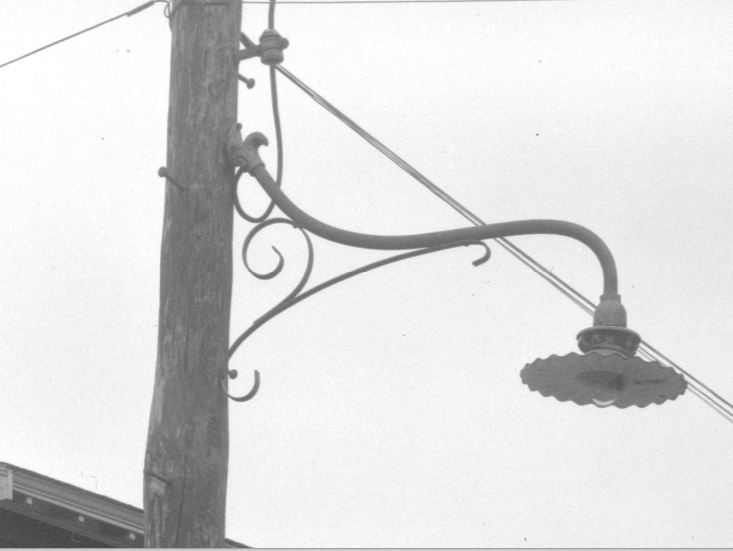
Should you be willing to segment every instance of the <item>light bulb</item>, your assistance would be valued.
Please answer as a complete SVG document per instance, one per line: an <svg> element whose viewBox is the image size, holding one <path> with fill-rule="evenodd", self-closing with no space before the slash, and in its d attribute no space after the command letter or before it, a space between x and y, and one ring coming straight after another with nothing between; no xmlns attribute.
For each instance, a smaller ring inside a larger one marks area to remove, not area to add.
<svg viewBox="0 0 733 551"><path fill-rule="evenodd" d="M618 392L616 389L608 388L602 388L594 391L592 395L592 400L595 405L602 408L607 407L613 405L616 401L618 397Z"/></svg>

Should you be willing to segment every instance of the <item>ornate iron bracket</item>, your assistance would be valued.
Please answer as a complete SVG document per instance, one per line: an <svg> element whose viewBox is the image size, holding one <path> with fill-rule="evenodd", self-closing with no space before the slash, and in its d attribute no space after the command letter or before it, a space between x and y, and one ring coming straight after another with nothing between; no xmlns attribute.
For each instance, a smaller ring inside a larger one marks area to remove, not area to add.
<svg viewBox="0 0 733 551"><path fill-rule="evenodd" d="M473 264L479 265L489 258L489 250L483 240L521 235L547 234L565 236L579 241L592 250L600 264L603 277L603 292L594 316L594 325L578 334L579 346L586 354L576 361L557 362L557 356L528 364L522 372L522 379L532 389L561 400L572 400L579 404L594 403L602 407L613 404L623 408L629 405L643 406L674 398L685 391L686 384L682 376L656 362L645 362L633 357L640 340L636 333L626 328L626 314L618 293L618 278L614 258L605 243L593 232L582 226L566 221L538 219L505 222L465 228L407 235L378 235L353 232L329 225L309 215L292 202L269 173L259 155L259 148L269 142L262 133L251 133L242 141L239 124L232 128L227 147L230 164L238 168L237 181L245 171L253 176L278 208L288 217L260 221L245 239L242 253L245 266L255 276L264 279L275 277L284 267L283 255L273 246L278 258L276 269L260 275L251 269L246 258L251 239L264 228L274 224L288 224L302 233L308 246L308 259L305 273L294 290L278 304L252 324L230 347L230 358L250 335L270 319L306 298L341 281L384 265L425 254L469 244L479 244L485 247L487 253ZM310 233L330 241L354 247L381 250L411 250L334 278L303 292L313 265L313 249ZM229 398L239 401L251 400L259 387L259 373L255 371L255 386L246 396ZM237 211L248 219L253 219L245 214L237 201ZM229 371L230 378L236 377L236 371ZM221 387L227 392L223 378Z"/></svg>
<svg viewBox="0 0 733 551"><path fill-rule="evenodd" d="M276 316L307 298L338 283L374 269L408 259L448 249L472 245L478 245L484 249L483 255L472 262L474 266L479 266L489 260L491 252L489 248L483 241L474 239L456 239L421 247L411 247L413 250L373 262L325 281L306 290L314 263L314 248L310 233L289 218L268 218L271 209L263 216L256 217L247 213L239 201L235 187L234 200L235 211L244 219L254 224L244 240L241 253L244 266L257 279L272 279L281 273L285 265L285 259L277 247L272 247L277 257L276 267L266 272L258 272L251 267L248 257L252 242L266 228L276 225L287 225L298 230L303 236L307 249L307 261L302 276L291 292L273 307L253 322L230 346L229 355L230 360L241 346L254 332ZM231 164L239 168L236 175L236 186L238 186L241 176L263 164L246 153L259 145L260 139L258 134L251 135L245 140L241 140L240 125L232 126L227 146L227 154ZM233 396L227 391L226 376L220 381L220 386L230 399L241 402L251 400L257 393L260 386L260 373L255 369L252 389L242 396ZM232 380L238 376L238 370L231 369L226 373Z"/></svg>

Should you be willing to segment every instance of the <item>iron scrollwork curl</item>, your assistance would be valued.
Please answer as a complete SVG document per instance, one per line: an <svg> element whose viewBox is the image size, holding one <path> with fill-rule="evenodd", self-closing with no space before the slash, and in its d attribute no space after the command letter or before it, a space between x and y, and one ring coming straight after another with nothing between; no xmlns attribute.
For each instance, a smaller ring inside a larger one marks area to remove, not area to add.
<svg viewBox="0 0 733 551"><path fill-rule="evenodd" d="M239 199L238 192L238 188L241 177L245 172L244 169L239 168L235 176L235 188L233 200L234 202L234 207L237 213L246 221L253 224L258 224L268 219L271 215L275 206L274 202L270 201L264 212L258 216L251 215L244 209Z"/></svg>
<svg viewBox="0 0 733 551"><path fill-rule="evenodd" d="M307 298L338 283L358 275L399 261L461 246L478 245L484 249L482 256L472 262L477 267L490 259L491 251L485 242L478 240L458 240L433 246L420 248L379 260L329 279L304 291L309 281L314 263L314 248L310 233L289 218L279 217L271 218L272 203L261 216L253 216L246 213L238 198L238 184L244 171L240 168L235 176L234 205L236 212L245 220L255 224L249 231L243 242L241 256L245 268L255 277L262 280L272 279L281 274L285 266L285 257L275 245L271 248L277 256L277 265L268 271L258 271L252 268L248 258L253 241L264 229L278 225L286 225L298 230L304 238L307 250L306 265L301 276L292 291L264 314L258 318L242 333L234 340L229 349L230 360L243 344L254 332L276 316ZM261 378L258 370L254 370L254 379L252 387L246 394L239 396L229 394L226 379L235 379L238 375L237 370L231 369L220 379L220 388L232 400L242 402L252 399L258 393Z"/></svg>
<svg viewBox="0 0 733 551"><path fill-rule="evenodd" d="M308 281L311 274L314 262L314 249L310 235L304 230L296 225L292 220L285 218L272 218L258 224L251 229L244 241L242 249L242 258L245 268L255 277L262 280L272 279L281 273L284 267L285 263L284 257L277 247L272 246L272 250L276 253L278 260L276 267L268 272L257 272L249 265L248 258L249 249L254 238L264 229L271 226L280 224L284 225L288 225L298 230L304 237L307 247L307 262L304 272L295 288L287 296L283 301L287 301L292 297L296 295L304 288Z"/></svg>
<svg viewBox="0 0 733 551"><path fill-rule="evenodd" d="M240 347L254 332L276 316L307 298L336 284L363 273L404 260L428 254L458 247L476 245L484 249L482 256L472 261L473 266L478 266L488 261L491 255L490 249L486 243L476 240L452 242L410 251L373 262L334 277L303 291L312 270L314 254L311 239L306 231L298 227L290 219L276 218L262 223L254 227L247 236L243 250L243 259L250 273L262 279L269 279L276 276L281 272L284 265L284 259L279 251L273 247L279 258L276 268L265 274L259 274L252 271L246 264L246 254L249 244L254 236L265 227L269 225L287 223L302 232L308 245L308 258L306 270L294 290L276 305L254 321L230 346L229 355L230 360ZM254 370L254 382L250 391L242 396L234 396L228 393L224 380L221 381L221 387L230 399L240 402L248 401L257 394L260 384L260 374L258 370ZM228 370L229 379L235 379L238 375L237 370Z"/></svg>
<svg viewBox="0 0 733 551"><path fill-rule="evenodd" d="M271 246L277 257L277 264L272 270L262 272L255 270L250 264L248 257L253 240L265 229L277 225L285 225L298 229L305 241L307 249L307 255L306 266L299 280L291 292L261 317L254 321L251 326L234 341L229 350L229 360L248 336L264 323L263 318L271 319L273 312L296 297L306 285L310 277L314 262L314 250L311 236L291 220L283 217L270 218L274 208L274 202L270 203L264 212L258 216L254 216L246 212L241 203L238 195L240 178L244 172L240 167L235 176L233 199L235 211L246 221L255 224L249 231L244 240L241 253L242 262L249 273L258 279L267 280L277 277L283 270L285 266L284 256L276 246ZM251 400L257 393L260 386L260 374L258 370L254 370L254 382L249 392L241 396L235 396L228 393L226 382L226 378L235 379L238 375L238 371L230 368L227 373L220 381L220 386L230 399L240 402Z"/></svg>
<svg viewBox="0 0 733 551"><path fill-rule="evenodd" d="M310 277L314 263L314 249L310 233L292 219L283 217L269 218L276 202L272 201L261 216L252 216L245 211L238 198L238 186L242 173L252 171L253 165L242 155L240 129L240 125L234 125L230 139L229 152L232 163L239 168L235 176L234 199L234 208L243 219L254 224L245 238L242 248L242 260L246 269L255 277L262 280L268 280L277 277L285 268L285 258L277 247L271 246L277 257L277 264L272 270L262 272L254 270L249 263L248 256L253 241L264 229L277 225L287 225L299 231L305 240L307 251L306 265L302 275L292 291L273 307L257 319L229 346L229 361L244 342L258 329L274 317L307 298L340 282L358 275L395 262L461 246L478 245L484 249L483 255L472 262L477 267L490 259L491 252L488 246L482 240L461 238L421 247L405 247L413 250L376 261L329 279L304 291ZM232 400L240 402L251 400L257 393L260 386L260 373L255 369L253 386L247 394L237 397L228 393L226 378L235 379L238 375L237 370L231 369L220 380L220 388ZM277 188L280 182L274 182Z"/></svg>

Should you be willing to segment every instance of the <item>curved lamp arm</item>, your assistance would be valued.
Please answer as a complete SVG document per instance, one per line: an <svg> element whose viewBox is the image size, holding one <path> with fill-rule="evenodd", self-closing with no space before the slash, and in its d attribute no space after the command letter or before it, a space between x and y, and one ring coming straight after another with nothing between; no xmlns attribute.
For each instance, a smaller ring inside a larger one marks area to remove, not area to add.
<svg viewBox="0 0 733 551"><path fill-rule="evenodd" d="M592 250L601 265L603 276L603 296L618 300L618 279L615 261L610 250L597 234L578 224L559 220L539 219L504 222L465 228L416 234L387 236L361 233L341 229L322 222L303 211L281 190L267 170L259 155L258 147L269 144L267 138L258 131L247 136L231 154L233 162L255 177L264 190L281 211L299 226L327 240L359 248L386 250L400 250L430 247L461 241L471 241L522 235L547 234L566 236L580 241Z"/></svg>

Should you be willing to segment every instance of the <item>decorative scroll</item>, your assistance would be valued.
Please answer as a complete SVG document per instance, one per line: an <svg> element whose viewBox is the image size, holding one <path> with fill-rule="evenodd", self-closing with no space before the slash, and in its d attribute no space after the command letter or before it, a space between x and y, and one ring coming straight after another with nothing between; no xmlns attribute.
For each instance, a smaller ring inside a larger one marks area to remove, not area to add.
<svg viewBox="0 0 733 551"><path fill-rule="evenodd" d="M242 206L237 193L239 182L244 171L240 168L235 176L236 182L236 186L234 196L234 206L237 213L245 220L253 224L261 223L269 218L275 206L274 202L270 201L268 206L262 214L258 216L254 216L246 212Z"/></svg>
<svg viewBox="0 0 733 551"><path fill-rule="evenodd" d="M254 277L264 280L272 279L281 274L285 266L285 258L276 246L271 247L277 256L277 265L272 269L265 272L254 271L249 262L249 254L253 240L266 228L276 225L287 225L299 231L304 238L307 249L306 265L298 282L289 294L264 314L255 320L231 345L229 351L230 360L242 345L254 332L276 316L307 298L338 283L374 269L408 259L440 251L463 246L476 245L484 249L482 256L472 262L474 266L479 266L489 260L491 252L487 244L479 240L461 240L417 249L373 262L351 271L339 275L305 290L311 274L314 263L314 248L310 234L290 219L281 217L269 219L247 215L237 198L235 205L236 211L247 221L257 221L245 238L242 248L242 260L245 267ZM228 393L225 377L220 381L220 386L230 399L241 402L250 400L257 394L260 384L260 372L254 369L254 381L251 390L245 395L235 396ZM233 379L238 376L237 370L228 370L228 378ZM238 183L241 171L237 175ZM267 216L272 209L268 209Z"/></svg>

